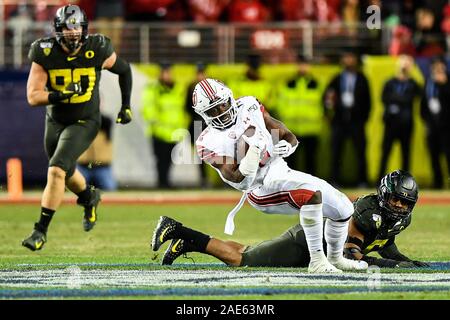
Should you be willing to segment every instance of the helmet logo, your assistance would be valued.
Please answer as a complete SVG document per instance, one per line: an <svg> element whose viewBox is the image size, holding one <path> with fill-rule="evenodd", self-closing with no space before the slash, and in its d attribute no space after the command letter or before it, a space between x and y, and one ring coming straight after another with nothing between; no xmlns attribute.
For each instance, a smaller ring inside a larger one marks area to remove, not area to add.
<svg viewBox="0 0 450 320"><path fill-rule="evenodd" d="M81 16L81 11L79 7L75 5L69 5L66 12L70 15L68 19L66 21L67 28L72 29L77 28L79 25L79 23L76 18Z"/></svg>

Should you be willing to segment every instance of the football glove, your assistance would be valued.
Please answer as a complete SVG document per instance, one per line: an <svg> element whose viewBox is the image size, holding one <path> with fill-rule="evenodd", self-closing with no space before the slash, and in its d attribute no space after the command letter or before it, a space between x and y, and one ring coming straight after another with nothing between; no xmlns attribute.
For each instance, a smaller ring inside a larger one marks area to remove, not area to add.
<svg viewBox="0 0 450 320"><path fill-rule="evenodd" d="M282 157L285 158L291 155L296 149L298 145L298 143L294 146L293 146L288 142L285 140L280 140L274 147L273 152L274 154Z"/></svg>
<svg viewBox="0 0 450 320"><path fill-rule="evenodd" d="M428 263L420 261L412 261L416 267L429 267L432 266Z"/></svg>
<svg viewBox="0 0 450 320"><path fill-rule="evenodd" d="M80 82L72 82L67 85L63 92L64 94L81 95L84 93Z"/></svg>
<svg viewBox="0 0 450 320"><path fill-rule="evenodd" d="M122 107L117 116L116 123L123 124L127 124L132 121L132 112L130 106L122 106Z"/></svg>
<svg viewBox="0 0 450 320"><path fill-rule="evenodd" d="M260 132L255 132L255 133L253 136L249 137L244 134L242 137L247 144L251 147L252 146L256 147L260 152L263 152L265 150L266 146L264 135Z"/></svg>
<svg viewBox="0 0 450 320"><path fill-rule="evenodd" d="M401 261L395 266L398 268L411 268L426 267L430 267L430 265L428 263L419 261Z"/></svg>
<svg viewBox="0 0 450 320"><path fill-rule="evenodd" d="M54 104L71 97L76 94L79 95L85 94L84 93L80 82L74 83L76 82L70 82L66 87L63 91L63 92L58 91L54 91L50 92L48 97L49 103Z"/></svg>

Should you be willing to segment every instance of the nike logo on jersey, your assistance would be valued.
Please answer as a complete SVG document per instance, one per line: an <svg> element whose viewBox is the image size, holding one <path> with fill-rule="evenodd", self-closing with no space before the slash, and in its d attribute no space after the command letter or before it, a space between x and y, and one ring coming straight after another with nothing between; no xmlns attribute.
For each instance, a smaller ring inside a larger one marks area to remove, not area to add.
<svg viewBox="0 0 450 320"><path fill-rule="evenodd" d="M76 56L72 57L67 57L67 61L71 61L77 58Z"/></svg>

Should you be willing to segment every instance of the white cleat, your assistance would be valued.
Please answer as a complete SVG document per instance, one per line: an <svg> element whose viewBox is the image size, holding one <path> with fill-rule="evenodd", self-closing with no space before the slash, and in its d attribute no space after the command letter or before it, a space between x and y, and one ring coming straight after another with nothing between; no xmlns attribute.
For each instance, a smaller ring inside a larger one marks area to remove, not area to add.
<svg viewBox="0 0 450 320"><path fill-rule="evenodd" d="M347 259L343 257L340 257L336 260L330 260L329 262L337 268L347 271L358 270L364 270L368 269L368 265L367 262L360 260L355 260Z"/></svg>
<svg viewBox="0 0 450 320"><path fill-rule="evenodd" d="M342 270L339 269L334 266L324 257L313 262L312 260L309 264L308 271L310 273L342 273Z"/></svg>

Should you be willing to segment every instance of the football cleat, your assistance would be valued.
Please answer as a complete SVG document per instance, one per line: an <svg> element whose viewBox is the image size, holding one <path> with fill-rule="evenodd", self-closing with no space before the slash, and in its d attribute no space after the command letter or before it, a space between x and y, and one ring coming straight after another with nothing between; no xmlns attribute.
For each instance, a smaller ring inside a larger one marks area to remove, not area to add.
<svg viewBox="0 0 450 320"><path fill-rule="evenodd" d="M309 274L310 273L342 273L342 270L341 270L337 268L328 261L325 256L313 262L312 260L309 264L308 269Z"/></svg>
<svg viewBox="0 0 450 320"><path fill-rule="evenodd" d="M360 260L355 260L347 259L343 257L340 257L336 260L331 260L330 258L329 262L337 268L343 270L347 271L358 270L365 270L369 267L368 266L367 262Z"/></svg>
<svg viewBox="0 0 450 320"><path fill-rule="evenodd" d="M180 227L182 224L173 219L166 216L161 216L157 225L153 233L151 244L153 251L157 251L164 242L170 239L174 238L173 234L177 227Z"/></svg>
<svg viewBox="0 0 450 320"><path fill-rule="evenodd" d="M30 236L22 241L22 245L33 251L40 250L41 250L46 241L47 241L45 232L38 230L40 228L35 223L35 228Z"/></svg>
<svg viewBox="0 0 450 320"><path fill-rule="evenodd" d="M84 207L83 226L84 231L88 232L89 231L94 227L97 221L97 215L98 217L97 209L98 205L101 200L101 197L100 190L96 189L92 187L91 190L91 198L89 202L85 203L81 202L78 198L77 203L77 204L82 206Z"/></svg>
<svg viewBox="0 0 450 320"><path fill-rule="evenodd" d="M184 240L180 239L173 239L165 252L163 257L162 260L162 265L172 265L173 261L179 257L187 252L186 247Z"/></svg>

